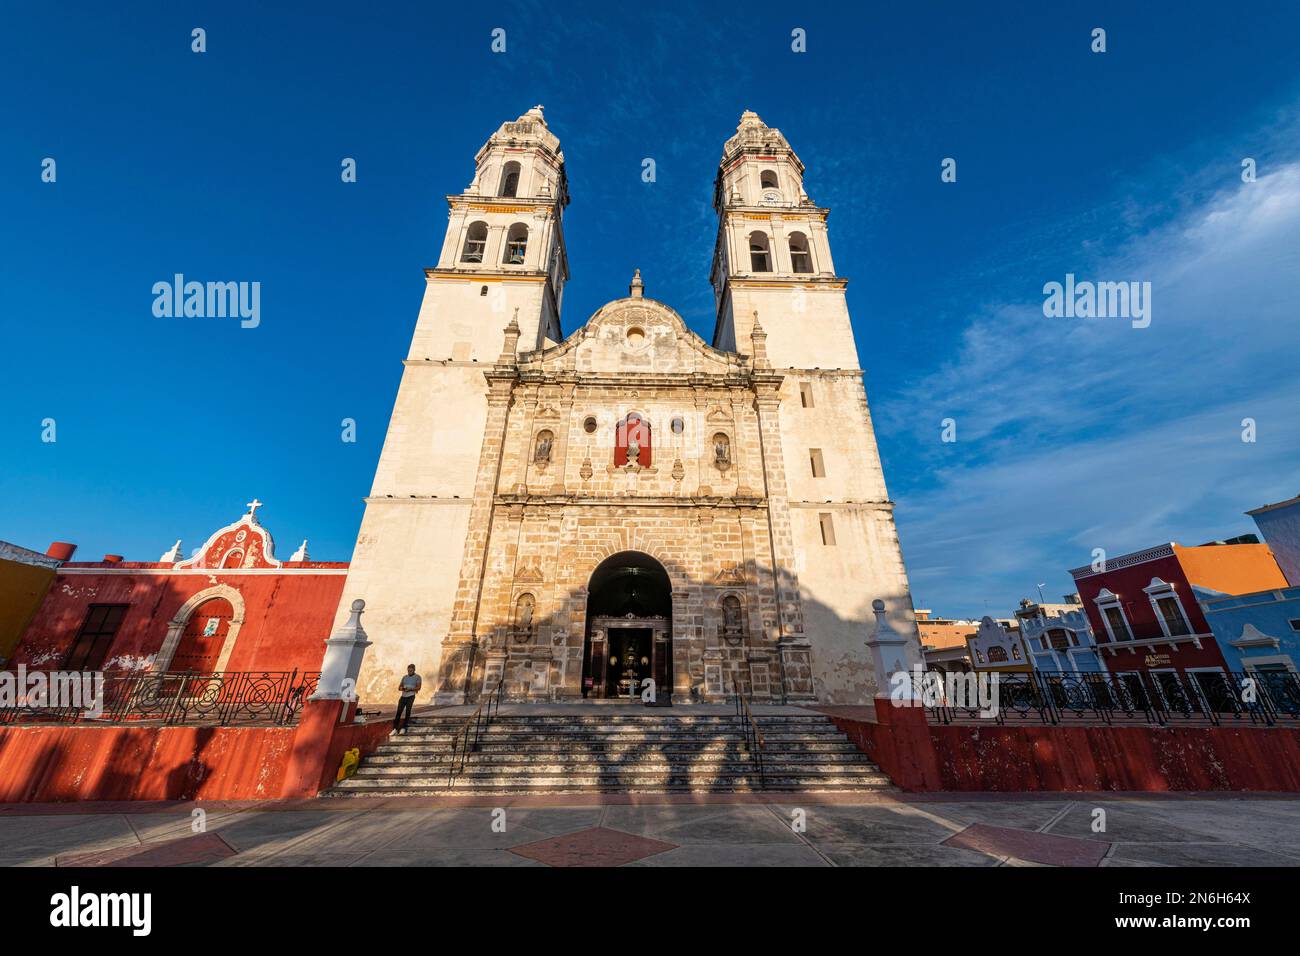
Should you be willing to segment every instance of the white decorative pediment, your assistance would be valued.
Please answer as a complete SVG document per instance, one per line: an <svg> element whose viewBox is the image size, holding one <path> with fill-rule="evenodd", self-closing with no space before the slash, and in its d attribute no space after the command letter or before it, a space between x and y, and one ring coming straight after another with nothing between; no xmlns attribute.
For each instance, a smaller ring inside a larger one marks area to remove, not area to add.
<svg viewBox="0 0 1300 956"><path fill-rule="evenodd" d="M1276 650L1280 648L1280 640L1260 631L1251 623L1246 623L1239 637L1229 640L1230 645L1238 649L1268 647Z"/></svg>
<svg viewBox="0 0 1300 956"><path fill-rule="evenodd" d="M682 374L733 375L748 365L746 357L713 348L688 328L678 313L667 305L645 297L628 297L607 303L562 343L550 348L522 353L517 360L522 371L548 372L575 369L585 372L617 374L627 376L638 374Z"/></svg>
<svg viewBox="0 0 1300 956"><path fill-rule="evenodd" d="M263 504L255 498L249 505L249 511L239 519L215 531L192 557L176 564L177 569L195 568L232 571L239 570L280 568L283 564L274 557L274 543L270 532L259 523L255 511Z"/></svg>
<svg viewBox="0 0 1300 956"><path fill-rule="evenodd" d="M1165 581L1157 576L1152 578L1150 584L1143 589L1145 593L1150 594L1161 592L1170 592L1174 590L1175 586Z"/></svg>

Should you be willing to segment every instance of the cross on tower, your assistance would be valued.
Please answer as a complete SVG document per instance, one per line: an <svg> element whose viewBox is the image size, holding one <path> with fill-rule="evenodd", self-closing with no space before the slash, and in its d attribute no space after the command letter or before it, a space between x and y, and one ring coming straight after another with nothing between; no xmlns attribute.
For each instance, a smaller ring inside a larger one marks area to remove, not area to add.
<svg viewBox="0 0 1300 956"><path fill-rule="evenodd" d="M251 502L245 503L249 510L247 513L250 516L255 517L255 513L257 508L262 506L264 504L259 500L255 498Z"/></svg>

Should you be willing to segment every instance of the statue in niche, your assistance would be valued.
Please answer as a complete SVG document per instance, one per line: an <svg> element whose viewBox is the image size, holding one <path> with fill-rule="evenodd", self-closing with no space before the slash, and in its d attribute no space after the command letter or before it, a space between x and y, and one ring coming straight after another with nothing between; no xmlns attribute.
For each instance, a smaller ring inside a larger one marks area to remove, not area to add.
<svg viewBox="0 0 1300 956"><path fill-rule="evenodd" d="M715 464L718 468L725 469L731 464L730 453L730 444L729 437L723 433L717 433L714 437L713 445Z"/></svg>
<svg viewBox="0 0 1300 956"><path fill-rule="evenodd" d="M517 642L524 643L531 639L533 630L533 621L535 602L532 594L524 594L518 599L516 607L515 634Z"/></svg>
<svg viewBox="0 0 1300 956"><path fill-rule="evenodd" d="M739 599L733 595L727 595L722 603L724 633L728 635L739 635L742 629L741 614L741 607Z"/></svg>
<svg viewBox="0 0 1300 956"><path fill-rule="evenodd" d="M535 449L534 462L540 465L548 464L551 459L553 440L553 434L549 431L542 431L538 436Z"/></svg>
<svg viewBox="0 0 1300 956"><path fill-rule="evenodd" d="M639 464L640 450L640 443L638 438L629 436L627 448L627 460L629 464Z"/></svg>

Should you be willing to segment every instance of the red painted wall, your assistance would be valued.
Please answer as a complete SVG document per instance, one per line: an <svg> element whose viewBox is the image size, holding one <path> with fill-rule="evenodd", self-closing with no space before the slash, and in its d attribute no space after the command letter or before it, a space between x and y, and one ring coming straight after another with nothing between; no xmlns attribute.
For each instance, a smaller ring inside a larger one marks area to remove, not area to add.
<svg viewBox="0 0 1300 956"><path fill-rule="evenodd" d="M1173 555L1076 579L1077 590L1099 645L1109 646L1108 635L1095 599L1104 587L1119 596L1135 640L1163 637L1158 615L1144 590L1155 577L1174 585L1193 633L1205 635L1200 649L1189 643L1180 643L1174 651L1167 645L1104 656L1109 670L1113 672L1149 670L1144 657L1153 653L1170 655L1170 662L1157 665L1154 669L1220 667L1227 666L1192 591L1193 584L1233 594L1286 586L1285 579L1266 545L1241 544L1188 547L1173 545ZM1124 648L1125 642L1116 642L1116 646Z"/></svg>
<svg viewBox="0 0 1300 956"><path fill-rule="evenodd" d="M163 571L168 565L124 563L111 568L102 564L75 563L63 566L15 651L9 667L25 664L28 668L58 669L92 604L129 604L106 659L105 671L142 667L161 648L170 621L189 598L219 582L240 591L245 605L245 617L227 666L227 670L318 671L346 575L323 571L347 569L347 563L302 563L280 572L244 573L232 571L194 573ZM97 573L66 573L80 567Z"/></svg>
<svg viewBox="0 0 1300 956"><path fill-rule="evenodd" d="M1300 792L1300 727L1129 727L928 725L922 709L894 708L887 700L876 703L876 721L827 711L835 722L900 788L910 791L983 791L1006 792L1045 791L1255 791Z"/></svg>
<svg viewBox="0 0 1300 956"><path fill-rule="evenodd" d="M1163 630L1148 596L1143 590L1156 577L1174 585L1194 634L1209 635L1210 629L1191 591L1191 586L1176 555L1170 556L1076 580L1076 584L1087 617L1100 646L1110 646L1107 631L1094 600L1104 587L1119 596L1134 638L1138 640L1163 637ZM1133 652L1122 650L1116 655L1105 654L1106 667L1113 672L1149 670L1145 660L1148 654L1169 654L1170 662L1157 665L1157 669L1215 667L1226 668L1226 663L1213 637L1204 637L1198 650L1192 643L1179 643L1175 651L1167 645L1150 648L1136 647ZM1126 642L1116 642L1116 646L1124 649Z"/></svg>
<svg viewBox="0 0 1300 956"><path fill-rule="evenodd" d="M1156 577L1174 585L1195 633L1208 633L1210 629L1195 601L1191 599L1191 588L1176 556L1171 556L1146 562L1130 567L1106 571L1077 581L1078 592L1090 624L1101 642L1107 641L1107 631L1094 600L1104 587L1119 596L1134 637L1140 639L1161 637L1163 632L1147 594L1143 590Z"/></svg>
<svg viewBox="0 0 1300 956"><path fill-rule="evenodd" d="M368 755L390 734L391 722L339 723L340 701L308 702L296 727L89 726L84 724L0 727L0 803L144 800L240 800L311 797L332 783L344 751L355 745Z"/></svg>

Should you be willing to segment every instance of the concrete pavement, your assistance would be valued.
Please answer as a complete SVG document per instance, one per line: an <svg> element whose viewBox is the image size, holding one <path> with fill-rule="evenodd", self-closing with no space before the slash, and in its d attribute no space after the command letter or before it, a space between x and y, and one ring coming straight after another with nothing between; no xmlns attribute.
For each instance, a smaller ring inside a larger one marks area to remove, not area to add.
<svg viewBox="0 0 1300 956"><path fill-rule="evenodd" d="M469 866L610 865L661 866L987 866L1010 865L1124 866L1300 866L1300 796L1002 794L598 795L379 799L228 804L7 805L0 808L0 866Z"/></svg>

